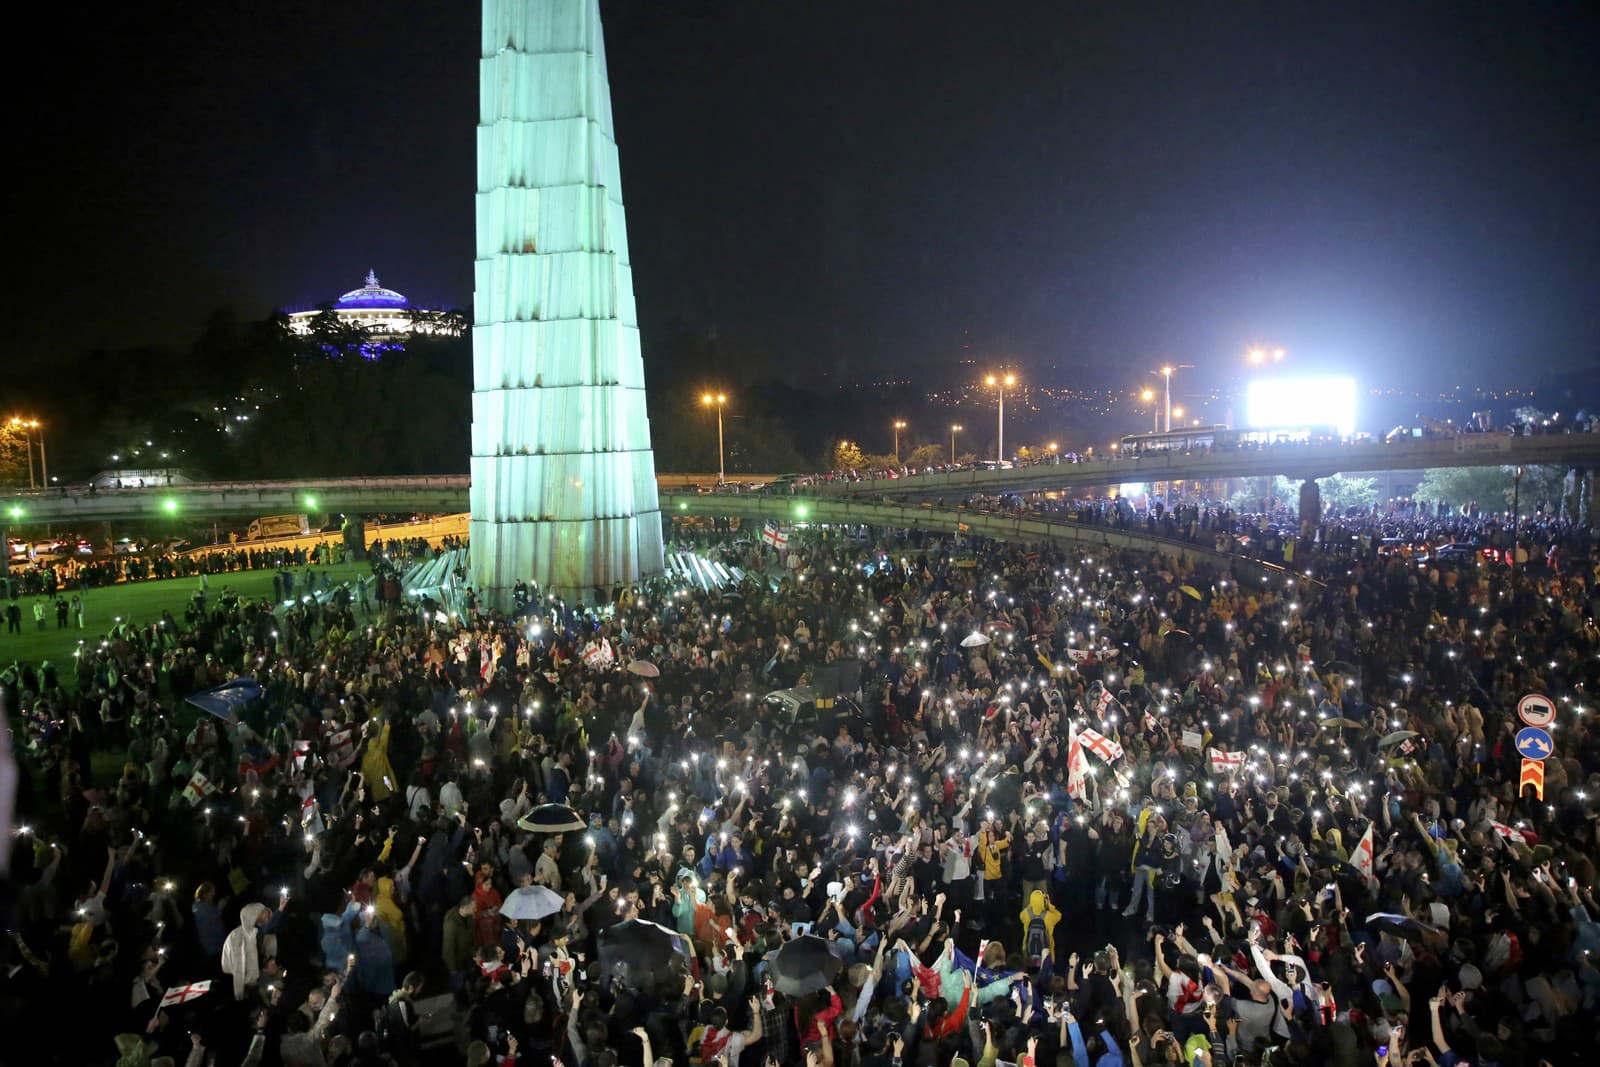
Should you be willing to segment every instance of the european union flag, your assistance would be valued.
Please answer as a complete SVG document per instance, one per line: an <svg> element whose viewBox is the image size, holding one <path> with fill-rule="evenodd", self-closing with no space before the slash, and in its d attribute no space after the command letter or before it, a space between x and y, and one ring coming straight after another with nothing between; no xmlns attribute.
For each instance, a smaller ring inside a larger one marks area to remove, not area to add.
<svg viewBox="0 0 1600 1067"><path fill-rule="evenodd" d="M252 677L239 677L217 686L193 694L186 698L187 702L225 721L232 721L252 702L262 697L263 689Z"/></svg>

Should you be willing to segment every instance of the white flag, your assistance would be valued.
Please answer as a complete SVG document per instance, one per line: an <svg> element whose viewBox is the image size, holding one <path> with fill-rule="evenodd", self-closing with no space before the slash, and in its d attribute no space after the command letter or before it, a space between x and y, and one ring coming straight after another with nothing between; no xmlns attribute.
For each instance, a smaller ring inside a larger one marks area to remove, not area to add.
<svg viewBox="0 0 1600 1067"><path fill-rule="evenodd" d="M1079 800L1086 800L1086 774L1088 767L1087 758L1075 726L1069 719L1067 726L1068 769L1067 792L1069 797Z"/></svg>
<svg viewBox="0 0 1600 1067"><path fill-rule="evenodd" d="M1373 827L1371 823L1351 854L1351 863L1357 871L1361 873L1369 886L1375 885L1374 868L1374 840Z"/></svg>
<svg viewBox="0 0 1600 1067"><path fill-rule="evenodd" d="M182 1004L197 998L210 990L212 981L206 980L168 989L161 999L159 1007L164 1008Z"/></svg>

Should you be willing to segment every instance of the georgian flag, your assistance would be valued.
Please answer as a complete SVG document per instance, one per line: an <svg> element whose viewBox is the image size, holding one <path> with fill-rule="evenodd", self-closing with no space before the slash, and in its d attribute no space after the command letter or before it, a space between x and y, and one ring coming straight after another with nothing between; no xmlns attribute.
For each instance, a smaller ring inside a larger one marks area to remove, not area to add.
<svg viewBox="0 0 1600 1067"><path fill-rule="evenodd" d="M353 724L340 727L329 734L326 741L328 763L344 769L354 762L357 744L357 727Z"/></svg>
<svg viewBox="0 0 1600 1067"><path fill-rule="evenodd" d="M786 548L789 537L788 532L779 527L777 523L769 520L764 525L762 535L763 540L770 546L780 550Z"/></svg>
<svg viewBox="0 0 1600 1067"><path fill-rule="evenodd" d="M613 665L615 658L609 639L603 638L597 643L592 644L583 654L583 663L593 670L601 670Z"/></svg>
<svg viewBox="0 0 1600 1067"><path fill-rule="evenodd" d="M183 1004L196 999L210 990L212 983L207 980L176 987L166 990L160 1001L159 1008L165 1008Z"/></svg>
<svg viewBox="0 0 1600 1067"><path fill-rule="evenodd" d="M1217 775L1236 773L1243 768L1246 760L1246 753L1242 751L1230 752L1210 747L1208 754L1211 772Z"/></svg>
<svg viewBox="0 0 1600 1067"><path fill-rule="evenodd" d="M1090 728L1086 728L1077 732L1077 739L1081 745L1091 751L1104 762L1110 764L1123 758L1124 752L1120 743Z"/></svg>
<svg viewBox="0 0 1600 1067"><path fill-rule="evenodd" d="M1496 822L1490 822L1492 828L1498 835L1515 843L1526 844L1528 840L1524 833L1510 826Z"/></svg>
<svg viewBox="0 0 1600 1067"><path fill-rule="evenodd" d="M1369 823L1368 828L1351 854L1351 864L1362 875L1369 887L1375 885L1374 868L1374 837L1373 826Z"/></svg>
<svg viewBox="0 0 1600 1067"><path fill-rule="evenodd" d="M193 806L198 804L204 799L218 792L218 788L201 772L195 771L182 792L182 796Z"/></svg>
<svg viewBox="0 0 1600 1067"><path fill-rule="evenodd" d="M1079 800L1086 800L1087 759L1082 742L1074 724L1069 720L1067 725L1068 777L1066 789L1069 797Z"/></svg>

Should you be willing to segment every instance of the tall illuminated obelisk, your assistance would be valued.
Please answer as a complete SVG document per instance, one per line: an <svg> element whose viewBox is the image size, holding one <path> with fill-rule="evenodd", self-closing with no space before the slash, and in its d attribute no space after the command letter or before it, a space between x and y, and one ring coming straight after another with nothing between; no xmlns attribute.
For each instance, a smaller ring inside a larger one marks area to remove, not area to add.
<svg viewBox="0 0 1600 1067"><path fill-rule="evenodd" d="M517 579L535 579L545 591L591 602L595 591L661 573L662 537L633 288L598 0L483 0L477 169L470 536L474 585L492 606L504 607Z"/></svg>

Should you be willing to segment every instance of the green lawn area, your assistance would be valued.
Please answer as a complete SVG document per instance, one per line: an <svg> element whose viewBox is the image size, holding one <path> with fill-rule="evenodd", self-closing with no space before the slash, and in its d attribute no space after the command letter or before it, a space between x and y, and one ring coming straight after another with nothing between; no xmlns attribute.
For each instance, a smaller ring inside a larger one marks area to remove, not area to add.
<svg viewBox="0 0 1600 1067"><path fill-rule="evenodd" d="M22 661L37 664L47 659L58 666L63 686L75 685L75 673L69 665L78 641L98 638L119 620L141 625L158 620L165 609L181 621L185 608L199 585L196 577L174 579L133 582L107 587L93 587L88 591L84 630L57 629L53 601L47 601L47 630L37 630L32 615L33 597L19 598L23 614L23 634L0 634L0 662ZM256 570L209 576L208 596L212 604L226 587L246 598L271 597L274 570ZM320 576L326 572L334 582L358 578L371 573L366 562L313 567ZM297 582L303 577L304 568L295 569Z"/></svg>

